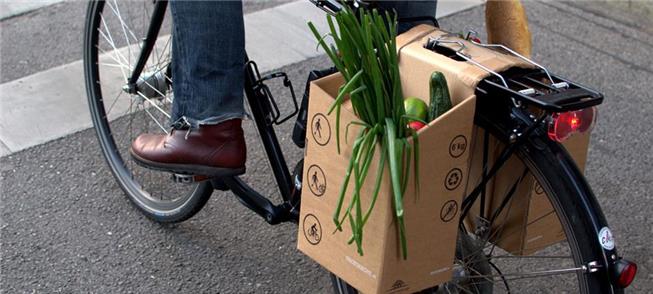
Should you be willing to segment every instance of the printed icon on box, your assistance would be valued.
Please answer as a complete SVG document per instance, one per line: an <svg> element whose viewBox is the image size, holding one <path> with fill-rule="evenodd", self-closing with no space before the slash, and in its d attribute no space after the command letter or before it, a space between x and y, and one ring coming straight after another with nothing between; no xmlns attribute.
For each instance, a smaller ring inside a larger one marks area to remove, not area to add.
<svg viewBox="0 0 653 294"><path fill-rule="evenodd" d="M459 156L463 155L466 150L467 146L467 141L466 137L462 135L457 135L451 142L449 148L449 153L451 157L456 158L461 157Z"/></svg>
<svg viewBox="0 0 653 294"><path fill-rule="evenodd" d="M397 293L405 291L409 289L409 287L404 281L400 280L396 280L392 285L390 289L386 292L389 293Z"/></svg>
<svg viewBox="0 0 653 294"><path fill-rule="evenodd" d="M307 214L304 219L303 224L303 229L304 235L308 242L313 245L317 245L321 241L322 231L321 225L319 221L315 215L311 214Z"/></svg>
<svg viewBox="0 0 653 294"><path fill-rule="evenodd" d="M453 168L455 169L450 170L446 177L445 178L445 188L448 190L453 190L457 188L461 183L463 178L463 175L461 170L457 168Z"/></svg>
<svg viewBox="0 0 653 294"><path fill-rule="evenodd" d="M316 143L322 146L326 145L329 141L331 136L331 129L330 124L327 118L322 113L318 113L313 116L311 123L311 133Z"/></svg>
<svg viewBox="0 0 653 294"><path fill-rule="evenodd" d="M319 166L315 165L311 165L308 170L307 176L308 178L308 182L309 188L312 193L318 197L324 195L326 188L326 179L325 175L323 171Z"/></svg>
<svg viewBox="0 0 653 294"><path fill-rule="evenodd" d="M458 211L458 205L456 201L454 200L448 200L442 207L440 213L440 217L443 222L448 222L454 219Z"/></svg>
<svg viewBox="0 0 653 294"><path fill-rule="evenodd" d="M534 190L537 195L540 195L544 193L544 191L542 187L539 182L536 182L534 185Z"/></svg>

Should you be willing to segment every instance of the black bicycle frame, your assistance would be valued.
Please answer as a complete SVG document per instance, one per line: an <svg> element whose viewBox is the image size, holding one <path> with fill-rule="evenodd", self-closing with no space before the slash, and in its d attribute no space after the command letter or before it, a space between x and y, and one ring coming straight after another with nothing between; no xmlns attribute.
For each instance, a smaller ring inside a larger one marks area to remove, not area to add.
<svg viewBox="0 0 653 294"><path fill-rule="evenodd" d="M269 99L266 92L260 90L256 91L256 86L258 79L258 75L254 66L247 58L245 69L245 93L256 125L281 195L284 201L281 205L275 205L267 198L252 189L238 178L223 179L225 183L240 200L248 207L265 218L268 223L275 224L285 221L297 220L291 212L294 206L290 201L292 189L292 180L282 150L280 146L273 125L273 121L268 117L272 114L266 104Z"/></svg>
<svg viewBox="0 0 653 294"><path fill-rule="evenodd" d="M268 223L275 224L287 221L297 221L298 213L296 209L297 203L291 203L292 199L299 199L293 193L301 192L301 187L293 187L293 181L277 138L270 116L270 110L266 103L269 98L264 91L257 91L258 74L248 60L246 60L244 89L260 136L282 198L283 202L277 205L250 187L238 177L227 178L214 180L214 187L228 187L246 207L265 218ZM527 103L537 104L539 101L531 101L515 92L503 89L495 82L483 80L477 89L477 104L475 118L475 124L494 129L493 135L505 142L511 142L499 161L485 174L488 179L493 176L514 152L520 141L510 139L516 129L521 130L523 135L527 135L534 131L542 121L534 119L516 106L511 105L514 99ZM605 218L595 197L585 179L570 156L560 144L550 141L545 135L541 135L543 141L556 155L564 171L564 175L577 183L576 192L582 204L580 208L583 216L590 220L592 232L598 237L601 229L608 226ZM128 82L135 92L136 83L153 48L165 14L167 2L160 0L155 3L154 10L147 36L143 44L143 49L134 70ZM619 259L616 249L610 250L603 249L601 265L609 272L614 263ZM465 208L478 197L487 181L483 181L466 197L463 203ZM601 102L602 98L597 96L590 102L584 99L582 103L595 105ZM565 107L580 107L565 100Z"/></svg>
<svg viewBox="0 0 653 294"><path fill-rule="evenodd" d="M164 19L167 6L167 1L155 0L153 11L145 40L143 42L143 47L133 72L129 79L127 84L129 94L137 94L137 82L145 66L158 37L159 32Z"/></svg>

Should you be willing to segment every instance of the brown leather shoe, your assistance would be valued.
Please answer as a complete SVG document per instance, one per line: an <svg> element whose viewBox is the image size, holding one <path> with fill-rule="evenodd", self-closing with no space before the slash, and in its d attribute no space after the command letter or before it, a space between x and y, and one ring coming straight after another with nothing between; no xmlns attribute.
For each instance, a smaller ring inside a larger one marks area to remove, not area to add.
<svg viewBox="0 0 653 294"><path fill-rule="evenodd" d="M172 130L169 135L161 134L157 135L151 134L141 134L132 144L130 150L131 155L138 164L148 168L184 174L205 175L215 177L222 177L238 175L245 173L246 147L240 119L234 119L215 125L202 125L197 129L193 129L189 132L185 130Z"/></svg>

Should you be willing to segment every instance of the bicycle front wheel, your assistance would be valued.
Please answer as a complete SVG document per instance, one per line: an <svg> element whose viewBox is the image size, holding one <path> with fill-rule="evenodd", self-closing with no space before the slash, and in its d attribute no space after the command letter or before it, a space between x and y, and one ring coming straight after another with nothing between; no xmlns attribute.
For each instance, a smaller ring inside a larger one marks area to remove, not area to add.
<svg viewBox="0 0 653 294"><path fill-rule="evenodd" d="M523 232L528 223L519 228L506 229L516 219L508 217L513 210L528 209L528 200L523 197L536 197L529 193L516 193L507 190L503 197L513 193L502 210L494 220L479 229L471 226L461 226L457 245L453 279L445 284L419 293L621 293L621 289L613 289L606 274L602 273L587 273L587 266L589 262L602 260L602 250L591 228L588 218L581 209L579 190L587 186L570 176L568 171L576 167L565 165L566 160L560 160L569 156L559 144L534 136L521 145L506 165L517 166L522 169L515 177L513 187L517 187L527 182L529 187L537 187L536 193L543 197L547 197L560 224L561 241L553 245L549 243L524 249L509 248L508 239L515 238L515 232ZM336 276L332 276L332 283L336 293L358 293L355 289ZM482 142L485 130L476 127L474 137ZM476 179L470 179L468 193L481 181L480 176ZM487 140L494 143L493 150L501 150L503 144L497 140ZM478 206L474 206L469 215L477 215ZM493 210L486 214L486 219L490 219ZM471 156L482 156L476 152ZM488 166L492 166L493 162L488 161Z"/></svg>
<svg viewBox="0 0 653 294"><path fill-rule="evenodd" d="M142 43L148 32L151 17L158 2L152 1L117 1L93 1L89 3L87 12L84 45L84 65L87 93L91 116L103 154L115 178L130 200L147 216L159 222L180 222L192 216L201 209L211 195L213 188L208 181L186 184L179 181L188 179L165 172L155 171L138 166L129 156L129 147L137 135L144 133L166 133L174 97L171 85L172 79L169 70L171 59L171 41L170 28L171 18L167 15L164 19L156 42L138 82L137 93L130 93L126 86L129 78L141 53Z"/></svg>

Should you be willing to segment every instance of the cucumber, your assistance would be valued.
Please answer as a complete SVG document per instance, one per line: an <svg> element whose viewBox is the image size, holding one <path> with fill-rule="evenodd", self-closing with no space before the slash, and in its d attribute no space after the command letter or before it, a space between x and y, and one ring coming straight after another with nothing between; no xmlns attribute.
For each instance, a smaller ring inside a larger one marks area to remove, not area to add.
<svg viewBox="0 0 653 294"><path fill-rule="evenodd" d="M438 71L432 72L430 83L430 101L428 115L428 120L429 122L435 119L452 108L450 97L446 80L444 74Z"/></svg>

